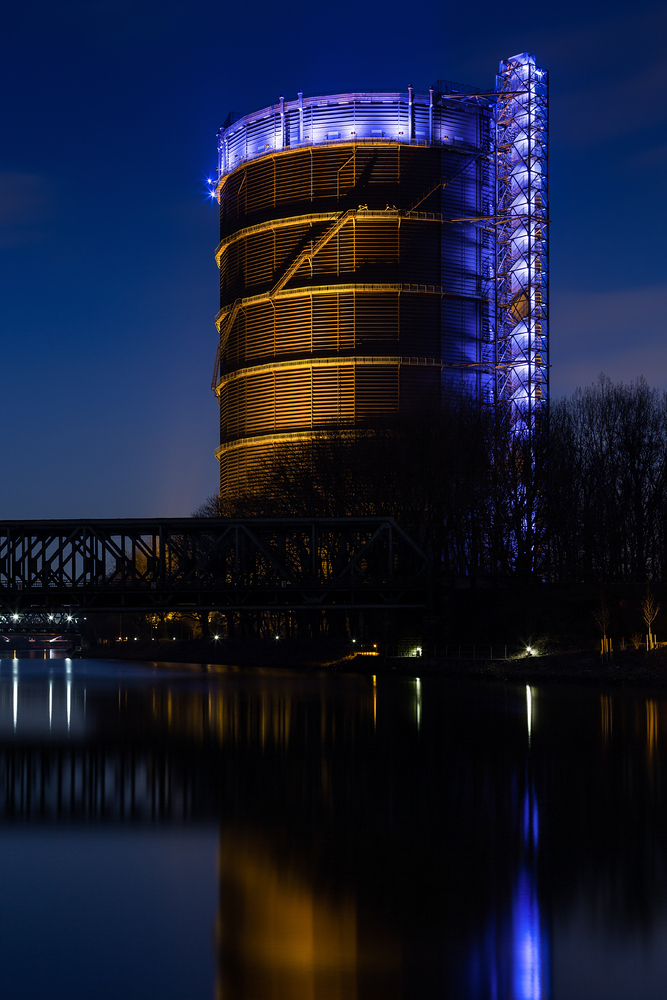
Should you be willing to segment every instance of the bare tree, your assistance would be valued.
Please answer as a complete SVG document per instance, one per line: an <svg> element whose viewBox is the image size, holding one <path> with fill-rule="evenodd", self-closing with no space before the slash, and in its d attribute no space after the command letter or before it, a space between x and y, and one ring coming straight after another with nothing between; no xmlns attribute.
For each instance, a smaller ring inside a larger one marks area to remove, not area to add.
<svg viewBox="0 0 667 1000"><path fill-rule="evenodd" d="M225 516L224 507L223 503L219 494L215 494L210 496L192 512L192 517L201 518L212 518Z"/></svg>
<svg viewBox="0 0 667 1000"><path fill-rule="evenodd" d="M656 598L647 586L646 594L642 598L640 604L641 604L642 616L647 628L649 639L649 644L652 644L652 624L660 610L660 606Z"/></svg>
<svg viewBox="0 0 667 1000"><path fill-rule="evenodd" d="M607 636L610 620L610 615L608 606L604 603L604 599L601 595L598 607L593 612L593 617L605 641Z"/></svg>
<svg viewBox="0 0 667 1000"><path fill-rule="evenodd" d="M550 578L559 582L604 581L638 581L661 578L667 570L667 408L667 395L649 387L643 377L630 384L615 383L602 374L596 384L577 391L571 398L552 403L549 421L549 446L546 491Z"/></svg>

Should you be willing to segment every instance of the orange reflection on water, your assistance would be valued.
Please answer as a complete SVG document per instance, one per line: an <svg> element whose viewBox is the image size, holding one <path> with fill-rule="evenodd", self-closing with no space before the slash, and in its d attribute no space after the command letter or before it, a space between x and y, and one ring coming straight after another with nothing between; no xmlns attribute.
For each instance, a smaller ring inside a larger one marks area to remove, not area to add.
<svg viewBox="0 0 667 1000"><path fill-rule="evenodd" d="M392 1000L400 995L391 987L396 978L400 950L367 930L360 935L356 899L349 894L328 892L314 882L291 858L280 858L261 837L236 831L222 833L219 858L221 894L217 933L220 962L218 989L219 1000L353 1000L374 996Z"/></svg>
<svg viewBox="0 0 667 1000"><path fill-rule="evenodd" d="M646 739L647 757L650 765L652 763L657 750L658 736L658 706L655 700L651 699L646 699Z"/></svg>
<svg viewBox="0 0 667 1000"><path fill-rule="evenodd" d="M608 695L601 695L600 697L602 738L605 743L609 742L612 736L613 720L612 698Z"/></svg>
<svg viewBox="0 0 667 1000"><path fill-rule="evenodd" d="M263 748L268 745L285 749L289 746L291 731L292 699L273 696L266 692L259 692L251 699L243 698L237 691L196 693L189 696L179 695L178 699L172 699L172 692L153 693L153 715L156 720L166 724L169 729L198 740L211 736L221 744L252 744Z"/></svg>
<svg viewBox="0 0 667 1000"><path fill-rule="evenodd" d="M370 692L365 679L353 692L354 700L333 705L326 690L304 692L297 684L276 688L275 680L269 675L250 689L233 685L188 693L181 691L173 697L171 689L154 690L152 694L152 711L154 720L172 732L199 740L212 739L222 745L240 745L288 750L296 732L306 733L309 722L309 709L318 713L321 743L337 739L337 725L343 720L344 726L339 734L351 739L359 726L376 720L376 684Z"/></svg>

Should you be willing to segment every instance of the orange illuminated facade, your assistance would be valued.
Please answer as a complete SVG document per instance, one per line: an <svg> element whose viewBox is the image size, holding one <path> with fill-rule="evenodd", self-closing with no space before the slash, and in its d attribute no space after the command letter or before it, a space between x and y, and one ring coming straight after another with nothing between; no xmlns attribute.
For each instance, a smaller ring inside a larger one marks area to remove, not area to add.
<svg viewBox="0 0 667 1000"><path fill-rule="evenodd" d="M253 468L287 444L331 433L367 434L386 425L397 414L461 385L483 398L492 396L490 297L485 282L492 266L493 243L486 228L473 222L492 213L491 102L477 92L441 82L428 92L341 94L297 98L240 118L231 115L220 135L220 164L216 193L220 207L220 243L216 254L220 272L219 344L213 382L220 406L220 480L223 499L252 485Z"/></svg>

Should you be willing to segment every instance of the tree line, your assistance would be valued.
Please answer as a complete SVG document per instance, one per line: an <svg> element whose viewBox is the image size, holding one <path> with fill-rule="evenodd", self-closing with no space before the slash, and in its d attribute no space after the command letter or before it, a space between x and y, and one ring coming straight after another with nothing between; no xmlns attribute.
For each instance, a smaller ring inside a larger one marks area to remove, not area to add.
<svg viewBox="0 0 667 1000"><path fill-rule="evenodd" d="M639 582L661 579L667 571L667 394L650 388L643 377L628 385L600 375L597 383L552 404L549 420L549 443L545 485L548 569L550 578L560 582Z"/></svg>
<svg viewBox="0 0 667 1000"><path fill-rule="evenodd" d="M514 432L510 413L483 407L472 397L459 395L401 416L372 432L328 433L276 452L274 459L257 464L244 490L228 500L212 497L194 513L198 516L317 516L374 515L393 516L429 554L443 579L538 579L563 584L633 582L659 579L667 567L667 394L651 389L643 378L626 385L601 376L596 383L551 404L549 415L530 442Z"/></svg>

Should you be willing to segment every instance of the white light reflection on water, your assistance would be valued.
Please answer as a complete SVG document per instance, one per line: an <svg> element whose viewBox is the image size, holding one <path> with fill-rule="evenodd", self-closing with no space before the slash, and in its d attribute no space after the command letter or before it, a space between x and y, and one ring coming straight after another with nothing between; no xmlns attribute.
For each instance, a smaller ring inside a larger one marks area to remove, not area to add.
<svg viewBox="0 0 667 1000"><path fill-rule="evenodd" d="M16 733L18 717L18 660L14 658L12 667L13 683L13 723L14 731Z"/></svg>
<svg viewBox="0 0 667 1000"><path fill-rule="evenodd" d="M530 686L526 684L526 709L527 719L528 741L529 747L531 746L532 726L532 692Z"/></svg>
<svg viewBox="0 0 667 1000"><path fill-rule="evenodd" d="M53 700L53 679L51 676L49 679L49 730L53 729L52 728L52 722Z"/></svg>
<svg viewBox="0 0 667 1000"><path fill-rule="evenodd" d="M415 680L415 709L417 730L419 731L421 727L421 711L422 707L421 703L422 699L421 690L421 680L418 676Z"/></svg>
<svg viewBox="0 0 667 1000"><path fill-rule="evenodd" d="M72 682L71 671L72 669L71 664L71 660L67 659L66 662L66 672L67 678L66 682L67 728L69 734L71 727L71 692Z"/></svg>

